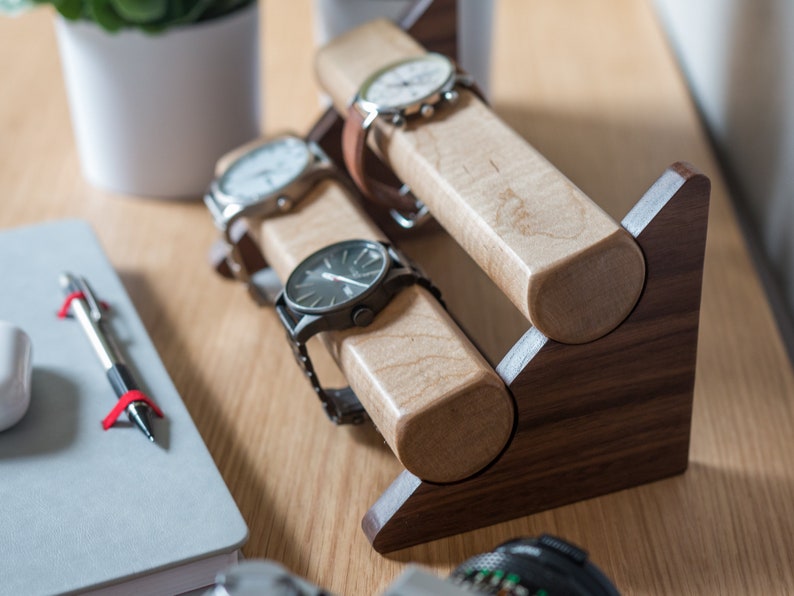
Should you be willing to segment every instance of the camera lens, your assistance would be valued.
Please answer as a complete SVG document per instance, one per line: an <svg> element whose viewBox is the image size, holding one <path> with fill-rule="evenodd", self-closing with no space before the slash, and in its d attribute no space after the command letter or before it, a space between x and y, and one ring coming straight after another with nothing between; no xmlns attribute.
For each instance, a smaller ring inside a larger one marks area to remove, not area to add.
<svg viewBox="0 0 794 596"><path fill-rule="evenodd" d="M504 596L619 596L618 591L605 575L590 561L585 551L559 538L547 534L536 538L522 538L503 543L491 552L474 556L457 567L450 576L450 580L474 593Z"/></svg>

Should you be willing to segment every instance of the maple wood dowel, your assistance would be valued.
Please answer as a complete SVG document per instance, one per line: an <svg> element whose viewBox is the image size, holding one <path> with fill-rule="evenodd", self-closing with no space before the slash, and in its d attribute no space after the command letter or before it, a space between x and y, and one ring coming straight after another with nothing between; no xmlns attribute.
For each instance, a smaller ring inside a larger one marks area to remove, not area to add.
<svg viewBox="0 0 794 596"><path fill-rule="evenodd" d="M377 119L369 143L428 207L433 215L473 258L535 327L551 338L564 343L582 343L602 336L622 322L636 303L644 283L644 261L641 251L630 235L469 91L463 91L458 104L440 109L430 120L413 121L401 129ZM389 21L377 20L348 32L317 51L315 71L341 115L362 82L372 73L387 64L424 53L423 47Z"/></svg>
<svg viewBox="0 0 794 596"><path fill-rule="evenodd" d="M513 424L513 402L502 381L431 294L418 286L411 286L400 292L368 327L323 333L325 342L376 426L397 457L409 471L428 481L449 482L466 477L480 470L495 458L509 439ZM321 184L294 211L265 221L261 227L261 242L265 256L283 282L303 258L326 245L348 239L383 239L382 234L364 215L338 183L329 180Z"/></svg>

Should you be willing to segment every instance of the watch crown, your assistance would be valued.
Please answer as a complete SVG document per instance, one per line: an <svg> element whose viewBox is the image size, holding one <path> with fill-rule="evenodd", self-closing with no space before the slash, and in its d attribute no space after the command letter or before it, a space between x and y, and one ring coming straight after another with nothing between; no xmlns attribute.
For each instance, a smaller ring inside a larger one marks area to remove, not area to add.
<svg viewBox="0 0 794 596"><path fill-rule="evenodd" d="M452 104L456 103L459 99L459 95L458 91L454 90L446 91L443 96L446 101Z"/></svg>
<svg viewBox="0 0 794 596"><path fill-rule="evenodd" d="M276 204L279 210L283 212L289 211L293 205L293 201L289 197L281 196L277 198Z"/></svg>
<svg viewBox="0 0 794 596"><path fill-rule="evenodd" d="M420 109L420 112L423 117L427 118L431 117L434 113L434 111L435 111L433 106L428 104L423 104Z"/></svg>
<svg viewBox="0 0 794 596"><path fill-rule="evenodd" d="M392 124L398 127L402 127L405 123L405 118L400 114L395 114L392 118L391 120Z"/></svg>
<svg viewBox="0 0 794 596"><path fill-rule="evenodd" d="M374 316L374 312L369 308L365 306L357 307L352 314L352 319L355 325L361 327L365 327L372 323Z"/></svg>

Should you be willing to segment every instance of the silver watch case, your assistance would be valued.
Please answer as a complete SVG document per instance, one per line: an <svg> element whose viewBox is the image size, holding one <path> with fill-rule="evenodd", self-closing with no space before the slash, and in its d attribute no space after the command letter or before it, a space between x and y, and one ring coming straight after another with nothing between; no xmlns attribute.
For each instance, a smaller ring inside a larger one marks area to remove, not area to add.
<svg viewBox="0 0 794 596"><path fill-rule="evenodd" d="M286 184L258 198L254 201L242 202L222 191L219 186L219 177L214 180L204 197L204 201L212 216L216 226L222 231L227 242L231 242L229 231L233 223L240 218L265 219L289 211L302 200L313 186L322 179L335 174L335 166L318 144L295 135L288 134L276 137L256 146L237 159L241 159L250 152L268 144L288 138L294 138L304 143L309 153L309 159L304 169Z"/></svg>
<svg viewBox="0 0 794 596"><path fill-rule="evenodd" d="M429 94L412 102L386 107L363 98L372 83L384 73L404 63L415 61L417 57L401 60L387 65L371 74L362 84L350 102L350 106L359 111L363 117L362 128L366 132L374 121L381 116L397 127L405 126L408 118L416 116L427 118L433 117L438 106L444 103L455 104L460 97L455 88L459 86L470 87L475 84L473 78L468 74L458 72L450 59L441 54L431 52L425 55L442 59L450 64L450 75L443 83ZM416 198L416 213L403 213L395 209L390 209L389 214L398 225L405 229L414 229L430 219L430 214L426 206ZM399 192L406 195L411 192L407 185L403 185Z"/></svg>
<svg viewBox="0 0 794 596"><path fill-rule="evenodd" d="M414 61L421 57L415 57L398 61L385 66L371 74L362 84L350 103L365 116L362 127L366 130L377 117L384 117L397 126L403 126L408 118L417 115L428 118L434 114L437 106L442 103L455 103L459 97L455 87L459 85L468 87L474 84L472 77L467 74L457 72L453 62L441 54L429 53L424 56L431 56L448 62L450 66L450 75L439 87L423 97L411 102L392 106L384 106L365 99L366 93L373 82L386 72L402 64Z"/></svg>

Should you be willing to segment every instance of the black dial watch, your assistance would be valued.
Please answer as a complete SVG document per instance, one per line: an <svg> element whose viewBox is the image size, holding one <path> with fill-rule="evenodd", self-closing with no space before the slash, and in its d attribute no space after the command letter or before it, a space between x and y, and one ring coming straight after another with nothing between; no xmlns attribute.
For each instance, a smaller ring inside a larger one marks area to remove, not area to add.
<svg viewBox="0 0 794 596"><path fill-rule="evenodd" d="M322 248L305 259L293 270L274 306L285 329L297 360L318 395L329 418L337 424L358 424L367 419L366 413L351 388L335 389L324 389L319 382L306 348L307 339L320 332L369 325L377 315L401 289L413 284L419 284L428 289L440 300L439 292L417 267L393 247L385 243L369 240L356 239L339 242Z"/></svg>

